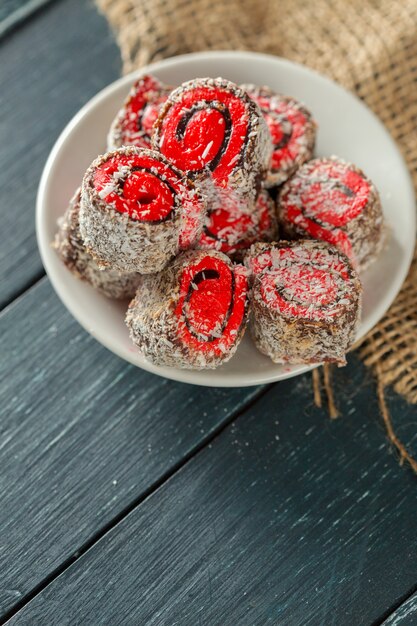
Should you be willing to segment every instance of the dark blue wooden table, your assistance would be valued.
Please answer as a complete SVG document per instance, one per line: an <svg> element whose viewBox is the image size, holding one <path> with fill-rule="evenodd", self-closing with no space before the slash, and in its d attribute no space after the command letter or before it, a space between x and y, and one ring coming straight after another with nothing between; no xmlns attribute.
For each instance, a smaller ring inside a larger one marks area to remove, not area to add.
<svg viewBox="0 0 417 626"><path fill-rule="evenodd" d="M341 417L334 421L314 405L310 374L272 386L232 390L199 388L163 380L124 363L89 337L63 308L44 274L35 242L34 213L36 187L47 155L62 127L93 94L119 76L121 66L118 49L104 20L87 0L63 0L43 4L32 0L16 15L17 1L2 6L4 27L0 32L0 204L2 220L1 290L0 515L0 622L20 625L115 624L180 626L313 625L417 625L417 526L416 477L401 466L389 448L379 416L374 381L354 354L346 368L335 373L335 389ZM389 392L388 402L398 428L411 442L415 432L416 408Z"/></svg>

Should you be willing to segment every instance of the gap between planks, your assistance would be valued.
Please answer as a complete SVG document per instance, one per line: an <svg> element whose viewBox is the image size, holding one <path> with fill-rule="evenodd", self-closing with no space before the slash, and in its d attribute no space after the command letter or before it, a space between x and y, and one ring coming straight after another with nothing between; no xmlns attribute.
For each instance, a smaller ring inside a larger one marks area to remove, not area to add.
<svg viewBox="0 0 417 626"><path fill-rule="evenodd" d="M17 28L22 25L29 19L39 12L47 7L52 1L56 2L59 0L29 0L18 8L12 11L7 17L0 21L0 40L1 40L12 32Z"/></svg>
<svg viewBox="0 0 417 626"><path fill-rule="evenodd" d="M46 274L44 269L42 267L42 270L36 273L34 277L29 281L21 288L14 293L11 297L6 300L2 304L0 308L0 314L5 313L8 307L13 304L44 279L46 279Z"/></svg>
<svg viewBox="0 0 417 626"><path fill-rule="evenodd" d="M183 469L186 465L208 445L212 443L234 422L244 413L251 409L260 399L268 393L274 384L269 384L259 391L255 398L246 403L240 408L232 414L208 436L204 437L194 449L187 454L167 472L147 488L141 496L133 500L131 504L118 514L106 525L101 530L94 534L84 545L79 548L73 556L67 559L40 583L11 609L0 618L0 626L4 624L13 617L43 591L57 578L62 574L98 542L103 538L149 497L157 491L179 471Z"/></svg>
<svg viewBox="0 0 417 626"><path fill-rule="evenodd" d="M391 617L405 604L417 593L417 584L412 587L410 591L406 592L401 598L382 614L378 619L373 622L370 626L384 626L387 620Z"/></svg>

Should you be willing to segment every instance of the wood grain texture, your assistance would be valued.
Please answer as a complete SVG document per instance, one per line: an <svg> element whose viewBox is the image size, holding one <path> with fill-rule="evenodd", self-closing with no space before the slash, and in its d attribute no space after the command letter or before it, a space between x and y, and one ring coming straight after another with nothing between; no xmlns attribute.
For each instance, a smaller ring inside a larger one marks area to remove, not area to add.
<svg viewBox="0 0 417 626"><path fill-rule="evenodd" d="M92 3L84 0L63 0L53 3L27 21L17 30L0 42L0 205L2 229L2 244L0 252L0 306L10 301L43 272L38 254L35 235L35 197L40 175L48 154L59 133L79 108L104 86L117 78L120 72L120 53L110 34L106 21L97 11Z"/></svg>
<svg viewBox="0 0 417 626"><path fill-rule="evenodd" d="M403 470L388 452L384 431L375 418L377 411L375 394L366 371L353 357L346 369L337 373L337 390L344 418L332 421L312 405L309 376L279 383L172 478L79 559L10 621L12 625L54 623L65 624L145 624L149 626L285 625L370 626L415 583L417 569L415 476ZM397 401L405 420L415 415L415 408Z"/></svg>
<svg viewBox="0 0 417 626"><path fill-rule="evenodd" d="M25 20L29 18L37 11L45 7L49 2L58 0L3 0L0 4L0 38L3 37L13 29L15 28Z"/></svg>
<svg viewBox="0 0 417 626"><path fill-rule="evenodd" d="M391 615L383 622L382 626L415 626L417 623L417 593L415 593L405 602Z"/></svg>
<svg viewBox="0 0 417 626"><path fill-rule="evenodd" d="M254 399L263 388L231 389L210 389L171 382L130 366L110 353L84 332L59 302L47 280L43 280L7 309L0 318L2 357L0 365L1 394L0 399L0 529L0 616L9 610L56 568L72 556L97 533L171 471L246 403Z"/></svg>

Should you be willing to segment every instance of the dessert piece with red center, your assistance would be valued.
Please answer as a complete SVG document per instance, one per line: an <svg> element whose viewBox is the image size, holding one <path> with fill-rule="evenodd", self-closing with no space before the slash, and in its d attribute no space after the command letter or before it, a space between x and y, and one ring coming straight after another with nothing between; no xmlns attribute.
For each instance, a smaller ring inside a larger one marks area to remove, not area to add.
<svg viewBox="0 0 417 626"><path fill-rule="evenodd" d="M101 269L93 258L86 250L80 233L79 220L81 189L77 189L64 215L58 222L59 229L53 245L64 264L76 277L89 283L109 298L120 299L132 298L136 291L140 278L140 274L133 272L123 273L107 268Z"/></svg>
<svg viewBox="0 0 417 626"><path fill-rule="evenodd" d="M294 98L276 93L266 86L260 87L253 85L242 85L242 87L259 106L270 131L273 147L271 166L265 183L268 188L279 185L286 181L301 165L312 158L314 151L317 125L308 109Z"/></svg>
<svg viewBox="0 0 417 626"><path fill-rule="evenodd" d="M358 276L346 256L327 243L307 240L296 242L258 243L253 245L245 261L252 275L252 313L251 334L258 349L277 363L308 363L335 362L343 366L346 362L345 354L354 341L361 308L361 284Z"/></svg>
<svg viewBox="0 0 417 626"><path fill-rule="evenodd" d="M278 230L274 204L267 191L263 190L259 195L253 208L225 201L221 206L209 210L206 217L198 247L202 249L216 249L237 260L242 258L245 251L254 243L258 241L271 241L278 238Z"/></svg>
<svg viewBox="0 0 417 626"><path fill-rule="evenodd" d="M268 129L258 105L241 89L237 85L221 78L203 78L186 82L170 94L154 126L153 145L173 163L200 183L206 182L206 188L214 187L213 195L225 193L242 201L253 203L258 194L261 181L265 178L270 162L272 146Z"/></svg>
<svg viewBox="0 0 417 626"><path fill-rule="evenodd" d="M336 246L349 257L354 266L362 271L377 257L385 241L385 230L379 194L373 184L359 168L336 157L327 158L315 159L303 165L289 181L281 189L277 202L278 216L284 235L289 238L309 238L327 241Z"/></svg>
<svg viewBox="0 0 417 626"><path fill-rule="evenodd" d="M191 369L212 369L229 360L236 350L245 331L248 307L248 270L242 265L234 265L226 255L216 251L192 250L179 255L174 262L159 274L142 278L135 298L130 304L126 318L132 340L146 357L156 364Z"/></svg>
<svg viewBox="0 0 417 626"><path fill-rule="evenodd" d="M150 149L152 129L162 107L173 88L165 85L156 78L150 75L145 75L135 82L128 96L113 122L108 135L108 150L114 150L124 145L132 145Z"/></svg>
<svg viewBox="0 0 417 626"><path fill-rule="evenodd" d="M99 265L126 272L134 271L144 274L158 272L181 250L189 249L199 239L206 210L205 201L187 176L157 152L132 146L123 148L99 157L94 161L85 174L82 185L80 220L80 230L86 248Z"/></svg>

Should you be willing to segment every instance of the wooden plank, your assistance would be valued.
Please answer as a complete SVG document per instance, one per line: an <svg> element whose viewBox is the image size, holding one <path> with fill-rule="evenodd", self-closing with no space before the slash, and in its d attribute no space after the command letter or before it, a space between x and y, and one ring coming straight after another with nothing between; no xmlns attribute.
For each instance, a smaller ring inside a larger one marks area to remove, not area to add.
<svg viewBox="0 0 417 626"><path fill-rule="evenodd" d="M175 476L132 512L11 619L10 624L142 624L159 626L232 625L338 626L371 625L415 583L417 570L415 476L402 468L389 453L369 375L354 357L347 368L337 372L338 400L345 417L332 421L312 405L310 379L306 376L278 384L181 469ZM415 408L397 400L396 408L407 422L415 415Z"/></svg>
<svg viewBox="0 0 417 626"><path fill-rule="evenodd" d="M0 205L2 228L2 244L0 254L0 306L10 301L42 274L42 266L37 250L35 235L35 196L41 172L50 149L62 129L79 108L104 86L116 79L120 71L120 53L110 34L106 21L97 11L92 3L81 0L64 0L52 4L26 22L1 42L0 85Z"/></svg>
<svg viewBox="0 0 417 626"><path fill-rule="evenodd" d="M140 499L206 441L245 404L257 397L263 388L229 389L210 389L171 382L129 365L110 353L84 332L59 302L47 280L43 280L7 309L0 319L2 354L0 366L1 393L0 400L0 529L0 616L22 599L113 520Z"/></svg>
<svg viewBox="0 0 417 626"><path fill-rule="evenodd" d="M394 612L383 622L382 626L415 626L417 622L417 593L415 593L407 600Z"/></svg>
<svg viewBox="0 0 417 626"><path fill-rule="evenodd" d="M53 0L4 0L0 5L0 38L3 37L13 29L15 28L25 20L32 16L35 12L40 10Z"/></svg>

